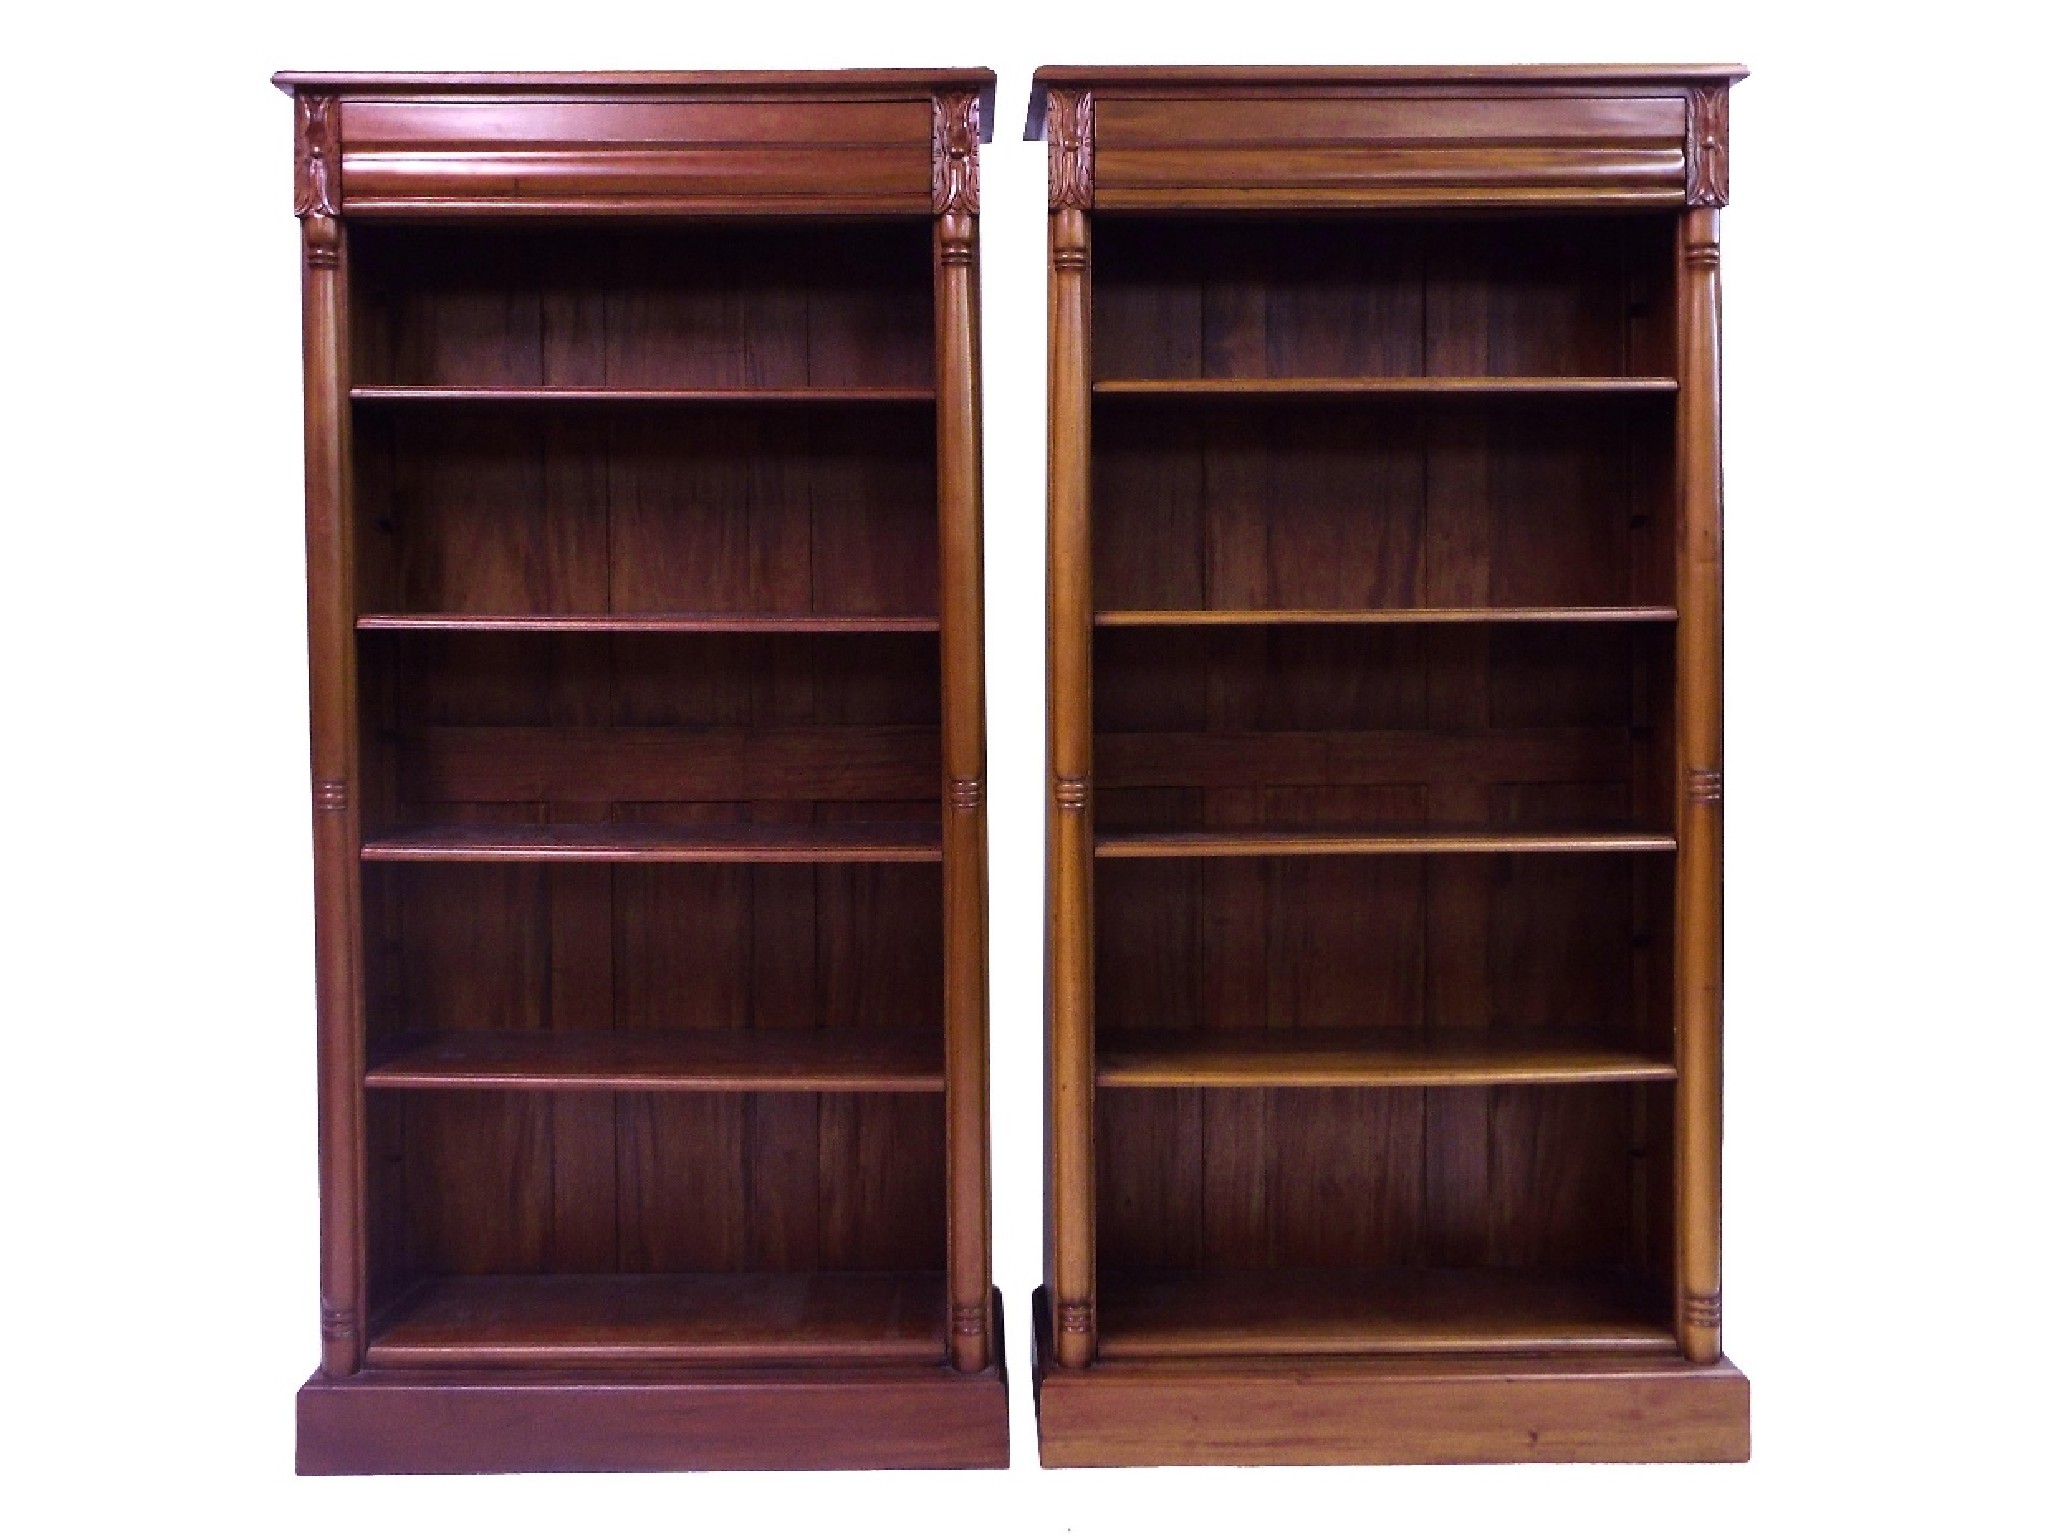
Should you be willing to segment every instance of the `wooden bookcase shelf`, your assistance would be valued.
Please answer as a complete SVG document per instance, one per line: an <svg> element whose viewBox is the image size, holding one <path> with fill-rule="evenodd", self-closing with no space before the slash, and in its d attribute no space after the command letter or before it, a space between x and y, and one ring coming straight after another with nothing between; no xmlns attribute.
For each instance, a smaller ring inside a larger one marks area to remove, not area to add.
<svg viewBox="0 0 2048 1536"><path fill-rule="evenodd" d="M357 620L358 631L436 631L462 633L707 634L868 634L939 633L937 616L848 615L674 614L365 614Z"/></svg>
<svg viewBox="0 0 2048 1536"><path fill-rule="evenodd" d="M1097 396L1249 397L1379 396L1396 397L1647 394L1674 394L1677 380L1659 377L1466 377L1315 377L1098 380L1093 387Z"/></svg>
<svg viewBox="0 0 2048 1536"><path fill-rule="evenodd" d="M308 514L322 1111L322 1368L299 1394L299 1467L312 1472L1006 1465L1008 1450L1000 1303L989 1276L976 167L989 74L876 72L821 75L282 76L297 113L306 321Z"/></svg>
<svg viewBox="0 0 2048 1536"><path fill-rule="evenodd" d="M715 864L936 863L942 859L941 828L907 823L748 824L725 826L690 823L679 825L489 825L416 828L364 841L361 857L368 862L482 863L553 862Z"/></svg>
<svg viewBox="0 0 2048 1536"><path fill-rule="evenodd" d="M1041 1456L1050 1464L1739 1458L1747 1454L1747 1383L1721 1355L1719 1280L1719 724L1718 207L1725 201L1727 92L1739 68L1663 70L1055 69L1037 75L1029 131L1050 143L1049 655L1049 1251L1035 1328Z"/></svg>
<svg viewBox="0 0 2048 1536"><path fill-rule="evenodd" d="M1113 1273L1104 1276L1100 1356L1103 1360L1451 1353L1575 1352L1664 1354L1671 1348L1666 1299L1653 1286L1619 1273L1410 1268L1217 1272Z"/></svg>
<svg viewBox="0 0 2048 1536"><path fill-rule="evenodd" d="M1158 859L1335 856L1412 856L1471 854L1586 854L1670 852L1676 849L1676 840L1666 834L1577 832L1554 833L1466 832L1385 833L1275 830L1255 832L1217 831L1103 834L1094 841L1097 858Z"/></svg>
<svg viewBox="0 0 2048 1536"><path fill-rule="evenodd" d="M867 1363L942 1364L946 1357L943 1271L901 1273L813 1273L765 1275L486 1275L445 1277L424 1282L398 1300L371 1339L366 1352L371 1367L599 1369L624 1366Z"/></svg>
<svg viewBox="0 0 2048 1536"><path fill-rule="evenodd" d="M874 1029L797 1030L696 1029L614 1031L476 1030L406 1036L392 1042L366 1074L365 1085L372 1090L608 1090L640 1092L941 1093L945 1090L944 1043L941 1032Z"/></svg>
<svg viewBox="0 0 2048 1536"><path fill-rule="evenodd" d="M1569 1029L1512 1033L1477 1025L1435 1029L1367 1028L1280 1028L1116 1030L1098 1036L1095 1077L1097 1088L1436 1087L1670 1081L1677 1075L1670 1058L1603 1033Z"/></svg>
<svg viewBox="0 0 2048 1536"><path fill-rule="evenodd" d="M1391 625L1558 623L1673 623L1679 615L1673 606L1638 606L1393 608L1369 609L1233 609L1110 610L1097 612L1094 622L1099 628L1161 628L1230 625Z"/></svg>
<svg viewBox="0 0 2048 1536"><path fill-rule="evenodd" d="M615 386L495 386L388 385L354 387L349 398L360 404L395 405L410 404L580 406L759 406L763 405L804 406L929 405L937 397L930 387L810 387L658 388Z"/></svg>

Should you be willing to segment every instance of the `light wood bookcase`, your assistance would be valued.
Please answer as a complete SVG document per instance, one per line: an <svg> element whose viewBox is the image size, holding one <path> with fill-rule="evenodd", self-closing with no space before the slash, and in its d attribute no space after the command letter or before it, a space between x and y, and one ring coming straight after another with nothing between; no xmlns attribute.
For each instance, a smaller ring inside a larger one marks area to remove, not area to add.
<svg viewBox="0 0 2048 1536"><path fill-rule="evenodd" d="M1721 797L1719 267L1731 67L1680 68L1040 70L1027 133L1050 144L1049 1257L1035 1328L1042 1456L1049 1464L1740 1458L1747 1454L1747 1381L1722 1357L1719 1234Z"/></svg>

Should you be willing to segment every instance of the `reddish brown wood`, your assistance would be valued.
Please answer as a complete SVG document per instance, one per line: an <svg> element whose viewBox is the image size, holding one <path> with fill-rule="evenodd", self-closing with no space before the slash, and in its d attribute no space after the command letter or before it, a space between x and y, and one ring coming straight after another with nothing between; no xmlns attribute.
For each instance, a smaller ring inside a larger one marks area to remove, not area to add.
<svg viewBox="0 0 2048 1536"><path fill-rule="evenodd" d="M934 397L932 390L914 387L857 387L697 389L657 389L630 387L568 387L376 385L354 387L349 398L365 404L503 404L572 405L663 404L687 405L831 404L840 405L929 403Z"/></svg>
<svg viewBox="0 0 2048 1536"><path fill-rule="evenodd" d="M728 634L788 634L937 633L941 625L936 617L876 615L646 614L615 614L600 616L509 614L408 614L376 613L362 615L355 624L360 631L427 631L469 633Z"/></svg>
<svg viewBox="0 0 2048 1536"><path fill-rule="evenodd" d="M936 378L941 402L938 421L940 662L944 866L948 1156L949 1350L957 1369L979 1372L989 1364L992 1295L988 1083L986 748L982 656L981 451L977 145L982 138L980 97L966 92L935 97L932 116Z"/></svg>
<svg viewBox="0 0 2048 1536"><path fill-rule="evenodd" d="M1092 858L1050 871L1049 1287L1038 1325L1041 1444L1049 1463L1704 1458L1746 1455L1746 1383L1718 1357L1718 842L1718 627L1718 455L1698 209L1725 198L1727 68L1162 70L1042 71L1054 228L1050 427L1051 692L1056 786L1090 824ZM1401 1366L1416 1351L1470 1358L1429 1372ZM1713 506L1712 554L1699 554L1700 504Z"/></svg>
<svg viewBox="0 0 2048 1536"><path fill-rule="evenodd" d="M410 829L368 839L362 845L362 859L380 862L503 862L592 861L606 863L874 863L939 862L941 850L937 829L909 823L761 824L719 825L695 822L668 826L657 824L447 826Z"/></svg>
<svg viewBox="0 0 2048 1536"><path fill-rule="evenodd" d="M993 77L985 71L842 71L822 73L635 72L581 75L279 74L274 81L289 92L326 95L347 104L333 159L346 190L340 211L351 217L432 217L521 214L562 215L910 214L929 211L932 176L929 111L936 92L992 102Z"/></svg>
<svg viewBox="0 0 2048 1536"><path fill-rule="evenodd" d="M969 1376L947 1366L834 1366L593 1373L542 1370L375 1370L348 1384L317 1376L302 1386L298 1400L298 1471L303 1475L367 1473L665 1472L711 1470L841 1470L1002 1468L1009 1465L1006 1382L997 1370Z"/></svg>
<svg viewBox="0 0 2048 1536"><path fill-rule="evenodd" d="M323 1061L323 1370L301 1395L301 1466L318 1471L1001 1464L1007 1454L999 1318L988 1253L978 374L972 240L986 71L825 75L286 77L301 125L295 203L307 227L309 494Z"/></svg>
<svg viewBox="0 0 2048 1536"><path fill-rule="evenodd" d="M783 1029L583 1031L560 1029L464 1031L401 1037L382 1049L364 1077L367 1088L383 1090L516 1089L531 1091L588 1090L695 1092L943 1092L947 1084L942 1040L935 1034L908 1031Z"/></svg>
<svg viewBox="0 0 2048 1536"><path fill-rule="evenodd" d="M775 1275L487 1275L428 1279L401 1298L380 1322L367 1350L370 1367L580 1367L697 1364L744 1365L822 1363L837 1359L937 1363L944 1357L942 1274L800 1273Z"/></svg>
<svg viewBox="0 0 2048 1536"><path fill-rule="evenodd" d="M364 1324L364 1256L360 966L356 925L361 895L354 853L361 817L355 742L356 682L352 622L355 602L350 482L351 448L346 394L350 376L345 233L335 216L334 147L339 108L330 96L309 95L296 102L298 174L295 204L302 230L305 396L306 516L318 1028L322 1237L320 1318L323 1371L340 1378L360 1367Z"/></svg>

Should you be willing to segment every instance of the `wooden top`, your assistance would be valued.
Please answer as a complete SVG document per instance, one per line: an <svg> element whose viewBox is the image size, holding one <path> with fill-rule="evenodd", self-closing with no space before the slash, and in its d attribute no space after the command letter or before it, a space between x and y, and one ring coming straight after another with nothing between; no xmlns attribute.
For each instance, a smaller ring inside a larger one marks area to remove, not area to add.
<svg viewBox="0 0 2048 1536"><path fill-rule="evenodd" d="M1025 132L1027 141L1043 137L1046 92L1053 89L1191 94L1249 88L1265 91L1319 91L1333 88L1513 86L1544 87L1733 83L1747 77L1746 65L1724 64L1572 64L1405 66L1042 66L1034 71Z"/></svg>
<svg viewBox="0 0 2048 1536"><path fill-rule="evenodd" d="M982 140L991 137L996 75L986 68L801 71L337 72L284 70L273 75L272 83L290 95L300 91L347 96L460 95L706 95L805 96L835 98L975 91L981 95Z"/></svg>
<svg viewBox="0 0 2048 1536"><path fill-rule="evenodd" d="M297 158L294 210L302 218L539 217L973 214L979 209L977 148L991 133L995 78L987 69L775 72L376 73L280 72L272 81L295 98Z"/></svg>
<svg viewBox="0 0 2048 1536"><path fill-rule="evenodd" d="M1727 202L1727 93L1747 71L1736 64L1556 65L1501 66L1259 67L1045 67L1035 72L1025 135L1050 144L1049 206L1106 211L1321 211L1371 207L1422 209L1474 204L1547 208L1722 206Z"/></svg>

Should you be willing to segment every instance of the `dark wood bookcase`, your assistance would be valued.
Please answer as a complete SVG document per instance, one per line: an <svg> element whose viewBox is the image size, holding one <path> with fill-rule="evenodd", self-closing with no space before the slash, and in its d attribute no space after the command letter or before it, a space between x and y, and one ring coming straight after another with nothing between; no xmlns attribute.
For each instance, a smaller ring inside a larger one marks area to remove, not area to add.
<svg viewBox="0 0 2048 1536"><path fill-rule="evenodd" d="M1204 1462L1737 1459L1747 1455L1747 1382L1721 1355L1719 208L1726 203L1729 67L1461 69L1041 69L1026 132L1050 143L1049 1257L1034 1327L1042 1457L1051 1465Z"/></svg>
<svg viewBox="0 0 2048 1536"><path fill-rule="evenodd" d="M302 1472L1005 1465L1008 1447L1000 1314L989 1271L976 162L994 85L986 70L827 74L279 75L295 102L303 274L322 1180L322 1365L297 1400Z"/></svg>

